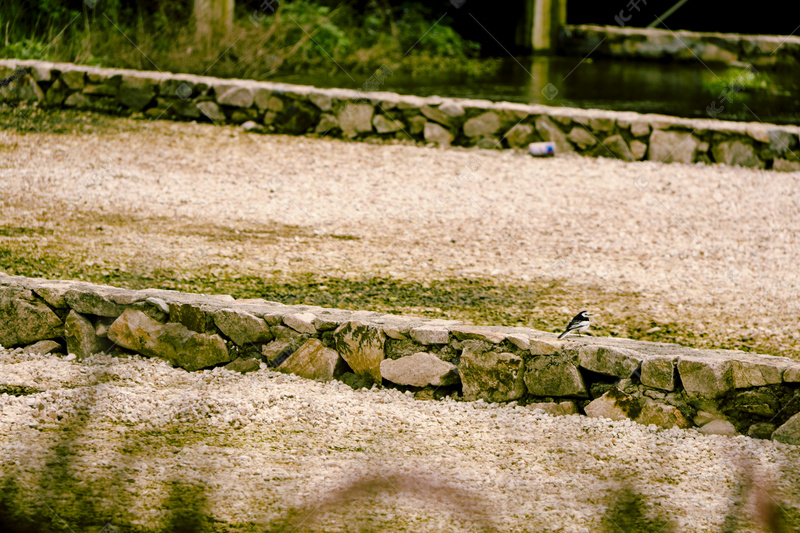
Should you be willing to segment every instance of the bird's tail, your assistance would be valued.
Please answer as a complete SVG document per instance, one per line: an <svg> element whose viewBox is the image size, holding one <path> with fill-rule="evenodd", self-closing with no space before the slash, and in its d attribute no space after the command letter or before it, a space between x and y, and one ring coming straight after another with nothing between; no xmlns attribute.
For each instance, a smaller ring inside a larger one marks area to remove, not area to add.
<svg viewBox="0 0 800 533"><path fill-rule="evenodd" d="M568 331L567 329L566 331L565 331L557 337L559 338L557 339L561 339L567 335Z"/></svg>

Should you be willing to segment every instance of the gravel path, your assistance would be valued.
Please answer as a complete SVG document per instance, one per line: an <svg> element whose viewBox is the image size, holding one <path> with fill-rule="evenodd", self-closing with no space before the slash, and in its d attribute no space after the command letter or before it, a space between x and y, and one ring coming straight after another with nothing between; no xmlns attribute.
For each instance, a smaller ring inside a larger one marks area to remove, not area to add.
<svg viewBox="0 0 800 533"><path fill-rule="evenodd" d="M44 502L71 527L79 520L77 509L96 497L94 520L120 522L134 515L134 526L152 527L169 518L165 502L177 483L206 487L204 513L233 527L281 523L290 507L299 510L290 530L306 518L299 531L356 531L360 527L398 531L485 531L491 526L504 531L602 531L607 510L624 484L633 484L646 500L645 512L652 520L669 519L677 532L719 530L743 477L743 465L752 464L758 479L797 521L799 448L768 441L702 435L695 430L669 430L579 416L556 417L515 405L420 401L393 390L354 391L339 382L321 384L263 369L244 376L220 369L189 374L158 360L94 357L84 362L0 350L0 373L4 386L28 387L41 392L24 396L0 395L0 461L4 475L17 474L25 502ZM362 477L373 480L363 489L340 489ZM752 530L753 524L745 520L741 530Z"/></svg>
<svg viewBox="0 0 800 533"><path fill-rule="evenodd" d="M67 213L77 214L75 232L100 259L116 254L114 261L189 268L200 263L216 263L244 272L305 271L341 276L375 275L430 280L478 276L509 283L559 283L575 298L557 311L571 317L576 306L597 305L598 321L620 323L631 310L630 301L586 301L587 288L634 295L642 322L689 324L689 330L708 337L714 346L766 346L775 354L800 357L800 309L799 174L716 166L624 162L572 156L541 160L510 151L440 149L400 144L368 144L326 139L248 134L238 129L194 124L113 119L102 134L23 134L0 131L2 206L0 224L33 223L53 228L65 223ZM222 246L214 236L239 231L240 243ZM93 227L114 220L120 223L103 234L92 231Z"/></svg>

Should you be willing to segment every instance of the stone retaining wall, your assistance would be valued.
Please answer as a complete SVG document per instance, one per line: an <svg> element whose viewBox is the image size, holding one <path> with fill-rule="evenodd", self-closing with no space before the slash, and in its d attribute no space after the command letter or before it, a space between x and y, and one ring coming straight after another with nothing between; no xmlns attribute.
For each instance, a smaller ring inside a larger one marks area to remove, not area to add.
<svg viewBox="0 0 800 533"><path fill-rule="evenodd" d="M290 306L263 300L201 295L154 289L136 291L73 281L56 281L0 274L0 345L36 353L69 353L80 359L99 352L122 356L134 354L161 358L190 372L220 366L244 373L266 367L320 381L338 379L355 388L377 385L409 390L422 400L450 396L468 401L514 402L557 415L581 414L616 419L629 419L666 428L699 426L701 432L734 435L738 433L800 445L800 363L786 358L724 350L698 350L677 345L611 338L573 337L558 340L555 334L523 328L471 326L460 322L301 305Z"/></svg>
<svg viewBox="0 0 800 533"><path fill-rule="evenodd" d="M670 60L701 61L705 63L722 63L734 65L750 65L760 68L768 67L797 68L800 63L800 37L779 35L747 35L644 28L588 25L566 25L559 43L560 50L566 53L584 56L588 54L625 59Z"/></svg>
<svg viewBox="0 0 800 533"><path fill-rule="evenodd" d="M525 148L530 142L549 141L555 144L557 153L576 152L582 155L619 158L624 161L645 160L672 162L714 162L780 170L800 170L800 127L745 123L621 112L434 97L421 98L371 90L380 87L392 73L383 67L364 83L365 90L324 89L275 83L220 79L190 75L101 68L34 61L0 60L0 74L3 78L0 101L34 103L41 106L75 108L120 114L141 113L144 117L210 121L219 124L242 124L246 130L359 138L404 139L442 145L477 146L483 148Z"/></svg>

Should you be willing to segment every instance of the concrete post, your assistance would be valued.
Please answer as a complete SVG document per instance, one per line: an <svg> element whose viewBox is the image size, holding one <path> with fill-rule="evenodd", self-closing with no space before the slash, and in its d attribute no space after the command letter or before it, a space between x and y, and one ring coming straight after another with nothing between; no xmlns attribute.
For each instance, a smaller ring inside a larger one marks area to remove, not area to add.
<svg viewBox="0 0 800 533"><path fill-rule="evenodd" d="M533 21L532 28L531 48L535 51L554 51L557 45L557 41L560 30L566 22L566 0L529 0L529 4L534 4L527 7L527 12L532 14Z"/></svg>

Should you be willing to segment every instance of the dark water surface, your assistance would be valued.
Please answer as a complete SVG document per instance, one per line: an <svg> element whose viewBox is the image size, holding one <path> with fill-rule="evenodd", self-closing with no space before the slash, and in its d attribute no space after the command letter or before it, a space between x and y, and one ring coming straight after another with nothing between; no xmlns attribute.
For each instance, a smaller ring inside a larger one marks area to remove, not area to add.
<svg viewBox="0 0 800 533"><path fill-rule="evenodd" d="M598 59L594 60L577 57L506 58L494 75L477 78L448 73L415 78L396 69L379 90L424 96L434 95L562 106L656 113L676 116L785 124L800 124L800 72L789 70L780 71L763 69L753 73L745 67L729 67L722 65L704 65L700 62L668 63ZM272 80L321 87L361 88L368 77L354 75L355 80L340 70L332 75L297 74L277 77ZM548 84L552 84L558 92L547 91Z"/></svg>

